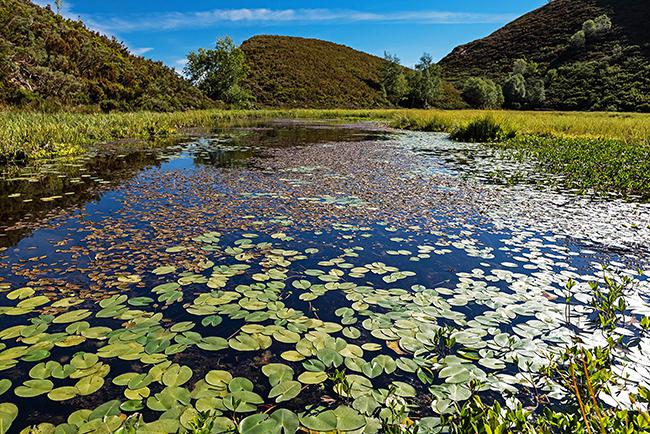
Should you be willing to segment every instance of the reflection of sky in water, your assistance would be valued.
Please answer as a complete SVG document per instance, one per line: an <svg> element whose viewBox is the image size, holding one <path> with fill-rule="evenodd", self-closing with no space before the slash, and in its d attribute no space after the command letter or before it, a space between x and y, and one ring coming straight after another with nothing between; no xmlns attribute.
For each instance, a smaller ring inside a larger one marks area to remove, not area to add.
<svg viewBox="0 0 650 434"><path fill-rule="evenodd" d="M228 246L234 249L246 233L260 233L253 243L272 243L274 248L301 251L319 249L287 267L287 282L306 278L318 283L317 276L305 277L306 270L328 270L337 266L323 265L334 258L344 258L343 272L366 266L369 271L342 279L369 290L331 288L312 301L299 298L305 292L295 289L282 300L287 306L324 321L341 322L336 309L365 301L370 304L354 325L361 333L356 343L385 343L361 324L364 319L376 320L388 330L400 330L399 320L413 313L419 336L438 327L452 327L461 330L488 330L484 336L458 338L480 360L486 360L491 394L498 394L508 381L497 375L518 373L513 357L532 360L569 342L572 332L583 331L587 340L594 330L586 323L588 297L579 296L575 323L567 327L562 320L564 287L569 278L579 281L578 291L585 291L601 264L614 262L623 271L648 259L629 247L629 215L644 219L642 204L584 199L531 185L534 177L523 177L527 181L513 187L494 181L494 173L535 172L533 166L521 166L482 146L453 143L441 135L407 133L398 145L413 150L423 159L414 172L418 176L438 176L455 180L435 187L442 192L457 192L476 187L490 193L476 219L444 215L434 217L435 230L345 220L320 232L302 229L299 221L283 230L293 240L269 236L281 230L267 217L248 216L247 200L266 200L269 208L291 199L253 191L232 198L233 190L216 175L212 191L224 194L224 200L241 200L242 226L257 218L260 225L223 233L216 253L208 250L202 253L218 266L244 263L221 251ZM0 282L11 283L13 288L29 284L35 275L15 272L35 265L42 276L87 286L93 281L87 274L93 267L96 252L78 255L66 248L87 244L90 229L120 219L120 226L135 230L94 241L100 245L120 241L121 274L142 274L142 284L129 286L129 297L152 296L151 289L172 278L134 271L138 252L128 250L132 242L156 238L158 226L168 215L143 216L151 210L144 196L139 203L126 203L136 187L168 195L158 209L202 204L200 193L182 196L184 178L247 170L255 176L267 169L249 163L255 157L273 158L273 148L332 141L381 139L386 134L352 129L310 128L291 125L212 139L199 138L185 145L120 159L118 171L111 163L97 175L111 182L95 192L75 195L67 211L53 219L50 226L19 231L0 255ZM254 355L220 351L218 361L197 350L177 355L176 361L190 365L197 374L205 375L206 365L215 364L254 378L256 384L264 382L255 366ZM161 310L170 322L197 321L195 331L204 335L214 334L216 329L202 325L186 309L205 288L196 283L183 288L184 300ZM54 418L58 422L75 407L69 403L54 404L42 397L32 400L17 400L21 407L43 408L26 415L23 424ZM362 208L367 204L351 194L297 198L313 205ZM319 176L319 167L288 167L286 173L268 175L288 179L295 190L317 181L301 179L299 175ZM268 251L246 262L252 267L241 275L232 276L226 289L254 283L250 277L265 270L257 260L269 255ZM638 283L630 313L638 316L647 308L648 284L643 278ZM233 336L247 321L222 314L225 320L216 333L223 337ZM428 297L438 303L425 309L405 301L401 289L410 297L422 289L430 290ZM414 274L385 280L393 271L378 274L371 271L374 262ZM39 210L17 208L5 223L30 219L25 214ZM422 387L399 370L394 376L376 380L385 386L394 378ZM587 222L590 213L605 211L609 224ZM294 347L277 343L270 350L275 362L282 361L277 355ZM508 333L520 347L505 348L497 336ZM115 363L110 377L130 371L128 364ZM108 318L91 322L117 328L120 321ZM175 245L193 243L185 234L175 234ZM154 180L179 175L171 188ZM109 387L101 398L107 400L120 391ZM508 363L502 368L489 368L500 357ZM4 198L17 188L13 183L5 184ZM20 365L15 376L21 380L28 365ZM635 323L624 325L631 334L639 333ZM291 219L278 206L278 219ZM304 402L287 405L298 412ZM646 238L648 231L640 228L635 234ZM47 202L41 204L43 213L52 208ZM55 349L57 356L66 354L65 349ZM397 356L385 347L380 353ZM209 278L210 269L197 273ZM135 161L130 170L122 162ZM601 236L608 227L610 239ZM408 345L420 345L415 337ZM205 232L221 229L207 226ZM82 348L93 352L88 342ZM439 377L434 384L445 386ZM83 306L95 309L91 301Z"/></svg>

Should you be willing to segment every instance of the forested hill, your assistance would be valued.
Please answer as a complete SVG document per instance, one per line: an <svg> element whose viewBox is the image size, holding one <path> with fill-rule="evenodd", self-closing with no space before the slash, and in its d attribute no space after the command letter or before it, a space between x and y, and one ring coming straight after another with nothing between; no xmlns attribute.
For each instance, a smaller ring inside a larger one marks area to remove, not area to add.
<svg viewBox="0 0 650 434"><path fill-rule="evenodd" d="M133 55L119 42L89 30L81 22L65 19L46 8L39 7L26 0L1 0L0 5L0 104L13 106L52 110L62 107L87 106L105 110L131 110L144 109L162 111L206 107L212 104L202 93L161 63L152 61Z"/></svg>
<svg viewBox="0 0 650 434"><path fill-rule="evenodd" d="M314 39L280 36L256 36L243 43L242 46L251 72L245 84L255 96L259 105L267 106L329 108L381 107L389 105L381 88L379 73L384 60L339 44Z"/></svg>
<svg viewBox="0 0 650 434"><path fill-rule="evenodd" d="M537 74L546 75L546 107L563 109L650 111L650 3L646 0L553 0L546 5L521 17L485 38L458 47L440 62L447 78L460 86L470 76L484 76L501 81L511 73L516 59L524 59L530 62L536 62ZM603 22L603 15L610 19L612 27L598 25Z"/></svg>

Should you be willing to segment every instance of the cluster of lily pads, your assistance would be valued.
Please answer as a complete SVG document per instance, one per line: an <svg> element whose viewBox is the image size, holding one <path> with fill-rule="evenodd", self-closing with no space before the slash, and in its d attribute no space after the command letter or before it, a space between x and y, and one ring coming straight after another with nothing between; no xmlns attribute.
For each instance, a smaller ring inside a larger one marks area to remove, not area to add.
<svg viewBox="0 0 650 434"><path fill-rule="evenodd" d="M629 265L638 255L623 257L586 248L566 235L581 234L593 240L621 239L650 233L644 228L623 227L621 214L646 219L642 204L575 203L566 207L572 196L516 187L469 186L477 180L486 184L485 163L478 157L470 181L460 180L467 148L457 160L447 152L447 142L433 143L431 136L407 135L392 145L410 165L385 167L386 153L379 145L325 144L301 155L262 170L151 170L123 190L124 205L118 218L88 219L86 245L56 247L72 255L93 255L100 272L92 274L101 291L75 293L73 285L54 289L50 280L40 278L39 259L28 247L0 258L13 260L0 283L0 315L5 328L0 331L0 422L0 432L187 432L294 433L298 431L366 433L414 431L422 434L439 432L446 417L476 395L510 404L560 401L567 392L542 370L575 343L588 347L602 346L607 339L599 327L592 286L606 277L599 264L604 259L634 283L626 291L625 318L612 332L623 340L615 352L612 388L599 398L617 408L631 408L631 394L650 381L650 342L638 319L650 315L650 284ZM430 216L408 213L433 202L394 191L405 208L390 208L392 195L378 193L377 179L385 180L389 192L398 183L421 188L432 171L428 164L414 164L407 148L434 146L436 158L449 157L433 169L437 187ZM202 139L173 151L207 164L239 152L248 159L257 146L241 146L219 139ZM618 226L602 221L588 228L585 217L570 219L582 206L584 215L614 209ZM465 216L454 194L472 196L480 198ZM344 149L358 157L371 155L361 162L332 161ZM52 273L69 271L69 258L49 263ZM136 238L163 244L127 243L128 235ZM64 274L62 281L75 281L81 274ZM362 168L375 161L377 173ZM449 206L459 208L458 215L447 212ZM498 160L504 172L512 168ZM222 214L210 214L217 205Z"/></svg>
<svg viewBox="0 0 650 434"><path fill-rule="evenodd" d="M12 325L1 331L0 372L24 372L0 380L0 389L8 401L0 406L0 431L5 432L30 407L18 408L13 397L30 400L45 398L62 406L69 402L83 408L88 396L106 401L97 407L70 411L64 423L37 423L39 432L189 432L293 433L301 427L317 432L376 433L389 424L408 424L408 414L421 425L421 432L437 432L441 415L455 411L455 405L477 394L493 393L524 399L528 388L540 389L551 398L561 398L564 390L540 374L540 369L576 338L572 322L567 323L566 308L553 294L563 295L562 280L582 277L566 270L566 276L552 279L511 271L519 265L503 261L503 269L477 266L470 272L459 272L455 283L431 287L419 281L417 271L438 255L475 255L475 262L496 256L468 245L431 234L431 243L410 246L408 233L389 227L372 228L347 225L333 229L343 236L339 246L329 246L326 240L337 238L329 232L323 245L305 242L301 233L244 233L228 244L223 240L233 235L212 231L195 237L192 242L169 247L167 253L181 256L190 248L200 248L207 256L190 271L178 270L174 264L163 264L144 275L118 275L114 277L132 290L110 295L95 303L75 297L56 298L38 293L38 288L3 286L6 301L0 313ZM647 364L644 343L628 355L629 364L620 365L627 383L646 381L648 372L635 366ZM367 262L364 247L354 241L385 237L400 248L385 248L385 262ZM582 340L593 340L588 323L589 305L578 303L573 321L582 325ZM540 245L530 245L528 251L517 252L526 262L553 269L538 252ZM135 286L143 281L151 290L141 294Z"/></svg>

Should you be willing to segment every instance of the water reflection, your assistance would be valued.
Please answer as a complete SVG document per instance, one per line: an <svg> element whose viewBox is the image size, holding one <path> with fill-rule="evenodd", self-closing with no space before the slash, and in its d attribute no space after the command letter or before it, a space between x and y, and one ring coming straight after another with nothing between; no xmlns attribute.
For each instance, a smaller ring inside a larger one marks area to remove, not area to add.
<svg viewBox="0 0 650 434"><path fill-rule="evenodd" d="M348 141L379 140L388 137L386 132L351 126L339 127L322 123L301 123L289 121L251 122L215 128L208 138L202 134L157 144L157 148L135 149L112 146L109 150L96 150L79 157L69 157L36 161L26 166L0 166L0 247L13 245L29 232L31 222L38 221L100 199L101 194L130 179L145 170L160 166L162 162L180 159L185 167L208 166L219 168L246 167L253 156L263 155L265 149L301 146L332 141Z"/></svg>

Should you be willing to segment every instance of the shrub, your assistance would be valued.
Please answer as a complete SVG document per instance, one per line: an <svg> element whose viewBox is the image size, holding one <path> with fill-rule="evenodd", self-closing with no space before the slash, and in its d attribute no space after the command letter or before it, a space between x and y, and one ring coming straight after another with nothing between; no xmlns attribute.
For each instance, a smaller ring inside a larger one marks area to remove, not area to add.
<svg viewBox="0 0 650 434"><path fill-rule="evenodd" d="M501 142L514 137L516 134L515 132L506 128L500 123L490 116L488 116L483 118L472 121L467 125L456 129L450 136L454 140L468 142L480 142L484 143L491 142Z"/></svg>
<svg viewBox="0 0 650 434"><path fill-rule="evenodd" d="M612 22L608 15L604 14L603 14L594 20L596 28L596 32L599 33L603 33L609 31L612 27Z"/></svg>
<svg viewBox="0 0 650 434"><path fill-rule="evenodd" d="M573 35L570 40L570 44L572 48L576 49L580 49L585 47L586 43L586 35L584 30L580 30Z"/></svg>
<svg viewBox="0 0 650 434"><path fill-rule="evenodd" d="M597 33L597 28L596 23L592 20L588 20L583 23L582 30L587 38L589 38L593 36Z"/></svg>

